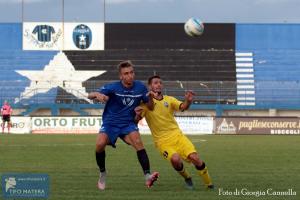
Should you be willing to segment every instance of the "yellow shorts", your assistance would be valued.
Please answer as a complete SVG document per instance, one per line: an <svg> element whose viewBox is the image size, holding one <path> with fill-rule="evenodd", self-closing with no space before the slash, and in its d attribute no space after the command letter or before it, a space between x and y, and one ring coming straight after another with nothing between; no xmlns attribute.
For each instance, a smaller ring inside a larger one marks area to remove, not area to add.
<svg viewBox="0 0 300 200"><path fill-rule="evenodd" d="M156 143L156 146L160 152L162 156L166 159L170 161L171 158L173 154L178 153L181 157L183 159L188 162L190 162L190 159L189 161L188 156L192 153L196 152L196 150L193 144L192 143L185 135L181 134L180 135L167 142Z"/></svg>

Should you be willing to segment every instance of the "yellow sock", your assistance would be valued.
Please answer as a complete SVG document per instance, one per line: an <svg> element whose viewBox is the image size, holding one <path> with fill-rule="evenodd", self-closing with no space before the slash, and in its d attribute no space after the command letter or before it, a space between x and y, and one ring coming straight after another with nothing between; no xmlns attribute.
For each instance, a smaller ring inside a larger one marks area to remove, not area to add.
<svg viewBox="0 0 300 200"><path fill-rule="evenodd" d="M191 178L190 174L189 174L185 168L184 168L180 171L176 171L185 179Z"/></svg>
<svg viewBox="0 0 300 200"><path fill-rule="evenodd" d="M212 180L208 172L208 170L206 166L205 168L201 170L197 170L198 175L201 176L206 187L207 186L214 185L212 184Z"/></svg>

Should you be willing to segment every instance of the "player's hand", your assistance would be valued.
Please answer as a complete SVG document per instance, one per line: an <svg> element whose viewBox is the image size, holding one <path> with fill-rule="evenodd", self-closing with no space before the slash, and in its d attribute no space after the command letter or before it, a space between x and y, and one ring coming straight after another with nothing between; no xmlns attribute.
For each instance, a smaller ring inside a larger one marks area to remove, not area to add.
<svg viewBox="0 0 300 200"><path fill-rule="evenodd" d="M186 101L191 102L192 102L195 95L195 94L192 90L188 90L187 92L186 90L185 97Z"/></svg>
<svg viewBox="0 0 300 200"><path fill-rule="evenodd" d="M102 103L106 103L109 99L109 97L105 95L100 93L96 93L96 100L97 100Z"/></svg>
<svg viewBox="0 0 300 200"><path fill-rule="evenodd" d="M157 98L158 97L158 93L157 92L149 91L146 95L153 98Z"/></svg>
<svg viewBox="0 0 300 200"><path fill-rule="evenodd" d="M137 106L134 110L137 116L141 116L142 112L143 112L143 108L141 106Z"/></svg>

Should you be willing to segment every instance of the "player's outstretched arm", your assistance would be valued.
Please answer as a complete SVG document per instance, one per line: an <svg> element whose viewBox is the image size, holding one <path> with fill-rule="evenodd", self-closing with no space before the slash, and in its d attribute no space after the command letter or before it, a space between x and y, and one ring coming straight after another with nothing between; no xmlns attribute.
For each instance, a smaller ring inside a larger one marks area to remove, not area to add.
<svg viewBox="0 0 300 200"><path fill-rule="evenodd" d="M154 108L154 103L153 98L157 97L158 94L152 91L149 91L147 94L147 95L149 98L149 100L146 104L148 108L148 109L152 111Z"/></svg>
<svg viewBox="0 0 300 200"><path fill-rule="evenodd" d="M92 92L88 94L88 99L95 100L96 100L102 103L106 103L109 99L109 97L105 95L98 92Z"/></svg>
<svg viewBox="0 0 300 200"><path fill-rule="evenodd" d="M190 106L193 100L195 93L193 91L189 90L188 91L187 90L185 94L185 98L184 102L180 105L180 110L185 111L183 110L187 110Z"/></svg>
<svg viewBox="0 0 300 200"><path fill-rule="evenodd" d="M143 118L142 116L143 108L141 106L137 106L134 110L136 115L135 116L134 120L136 124L137 123Z"/></svg>

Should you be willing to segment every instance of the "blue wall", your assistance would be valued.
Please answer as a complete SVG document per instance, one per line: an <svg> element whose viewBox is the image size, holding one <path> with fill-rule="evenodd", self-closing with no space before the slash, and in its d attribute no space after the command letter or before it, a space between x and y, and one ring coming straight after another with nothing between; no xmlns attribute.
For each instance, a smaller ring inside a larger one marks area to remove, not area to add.
<svg viewBox="0 0 300 200"><path fill-rule="evenodd" d="M22 24L20 23L1 23L0 26L0 31L1 35L0 40L0 50L21 50L22 48Z"/></svg>
<svg viewBox="0 0 300 200"><path fill-rule="evenodd" d="M240 50L244 50L271 49L300 49L300 24L236 24L236 49L242 51Z"/></svg>
<svg viewBox="0 0 300 200"><path fill-rule="evenodd" d="M271 107L276 107L276 105L299 105L300 101L300 24L236 24L236 52L252 52L253 56L255 89L256 105L267 105Z"/></svg>

